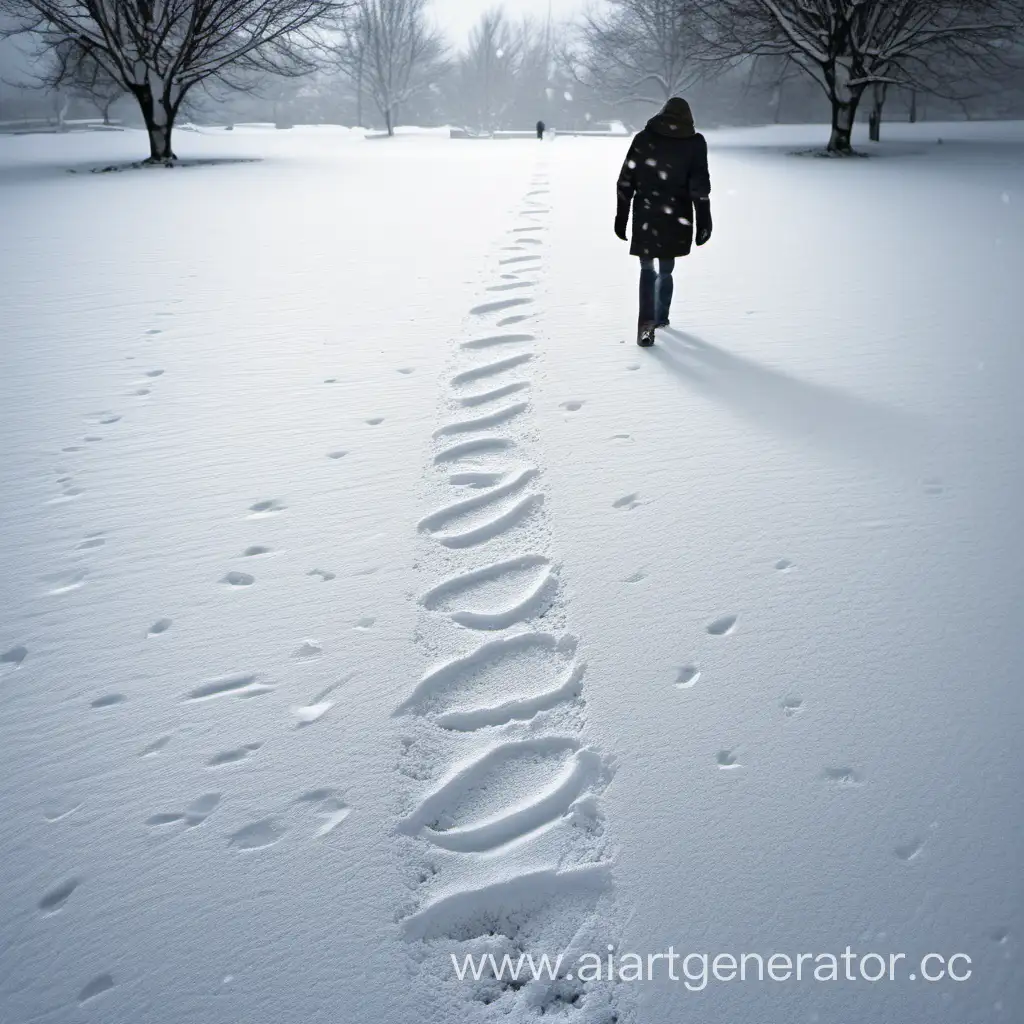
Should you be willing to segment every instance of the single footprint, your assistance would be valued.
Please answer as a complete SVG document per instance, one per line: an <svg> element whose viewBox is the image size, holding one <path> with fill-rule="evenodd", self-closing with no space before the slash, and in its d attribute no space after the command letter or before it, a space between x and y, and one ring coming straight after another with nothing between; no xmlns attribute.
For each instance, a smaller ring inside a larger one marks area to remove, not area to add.
<svg viewBox="0 0 1024 1024"><path fill-rule="evenodd" d="M699 679L701 674L699 668L695 665L691 664L680 667L677 671L677 677L674 686L679 689L688 689L693 687Z"/></svg>
<svg viewBox="0 0 1024 1024"><path fill-rule="evenodd" d="M336 450L328 453L327 457L333 460L339 460L344 457L348 454L346 450Z"/></svg>
<svg viewBox="0 0 1024 1024"><path fill-rule="evenodd" d="M313 704L292 708L291 712L298 721L298 727L301 728L313 724L326 715L333 706L335 702L331 701L322 700Z"/></svg>
<svg viewBox="0 0 1024 1024"><path fill-rule="evenodd" d="M777 561L774 567L777 571L784 572L790 571L793 567L794 563L788 559L783 558Z"/></svg>
<svg viewBox="0 0 1024 1024"><path fill-rule="evenodd" d="M580 410L584 403L581 401L572 400L561 403L560 408L570 412L574 412Z"/></svg>
<svg viewBox="0 0 1024 1024"><path fill-rule="evenodd" d="M325 385L326 384L333 384L337 382L337 378L328 378L324 380Z"/></svg>
<svg viewBox="0 0 1024 1024"><path fill-rule="evenodd" d="M536 282L532 280L519 280L517 275L503 275L514 279L505 283L491 286L486 290L489 292L503 292L532 287Z"/></svg>
<svg viewBox="0 0 1024 1024"><path fill-rule="evenodd" d="M803 712L803 699L796 696L788 696L781 701L781 707L784 713L788 717L793 717Z"/></svg>
<svg viewBox="0 0 1024 1024"><path fill-rule="evenodd" d="M97 548L105 545L106 541L100 534L93 534L88 536L84 539L76 546L76 550L87 550Z"/></svg>
<svg viewBox="0 0 1024 1024"><path fill-rule="evenodd" d="M348 805L330 789L317 789L302 795L296 800L296 804L319 804L318 814L324 821L316 833L316 837L323 837L335 830L349 815L352 811L352 807Z"/></svg>
<svg viewBox="0 0 1024 1024"><path fill-rule="evenodd" d="M207 763L207 767L214 768L236 763L245 759L251 756L261 748L262 743L258 742L244 744L244 745L238 748L221 752L210 759Z"/></svg>
<svg viewBox="0 0 1024 1024"><path fill-rule="evenodd" d="M646 578L648 574L645 570L638 570L625 578L623 582L630 584L634 584L639 582Z"/></svg>
<svg viewBox="0 0 1024 1024"><path fill-rule="evenodd" d="M894 853L897 858L903 861L909 861L915 859L922 851L925 844L921 838L915 837L908 842L894 847Z"/></svg>
<svg viewBox="0 0 1024 1024"><path fill-rule="evenodd" d="M144 397L151 394L150 388L138 388L133 392L134 396L140 397Z"/></svg>
<svg viewBox="0 0 1024 1024"><path fill-rule="evenodd" d="M861 784L861 776L857 771L849 767L829 767L824 770L823 775L826 781L834 785L844 787L849 787L856 786Z"/></svg>
<svg viewBox="0 0 1024 1024"><path fill-rule="evenodd" d="M399 367L397 372L404 375L408 375L413 373L415 369L414 367Z"/></svg>
<svg viewBox="0 0 1024 1024"><path fill-rule="evenodd" d="M118 693L112 693L95 699L89 704L93 708L100 709L126 702L129 699L124 694Z"/></svg>
<svg viewBox="0 0 1024 1024"><path fill-rule="evenodd" d="M626 369L631 371L635 371L640 369L640 364L635 362L627 364Z"/></svg>
<svg viewBox="0 0 1024 1024"><path fill-rule="evenodd" d="M172 627L172 620L167 618L161 618L152 624L147 631L147 636L153 636L163 634Z"/></svg>
<svg viewBox="0 0 1024 1024"><path fill-rule="evenodd" d="M198 798L186 808L183 817L187 827L195 827L203 823L214 811L221 801L221 793L208 793Z"/></svg>
<svg viewBox="0 0 1024 1024"><path fill-rule="evenodd" d="M726 770L738 767L739 763L735 752L724 749L719 751L716 757L716 762L720 769Z"/></svg>
<svg viewBox="0 0 1024 1024"><path fill-rule="evenodd" d="M81 883L82 879L77 877L72 877L54 887L45 893L38 903L38 908L45 913L54 913L60 910Z"/></svg>
<svg viewBox="0 0 1024 1024"><path fill-rule="evenodd" d="M44 582L53 586L47 593L51 596L60 596L71 592L85 585L87 581L87 573L82 571L67 573L58 573L44 578Z"/></svg>
<svg viewBox="0 0 1024 1024"><path fill-rule="evenodd" d="M145 824L152 828L162 828L183 821L185 816L180 812L163 812L152 815L146 819Z"/></svg>
<svg viewBox="0 0 1024 1024"><path fill-rule="evenodd" d="M365 616L359 619L356 623L356 628L362 630L368 630L372 628L377 620L373 617Z"/></svg>
<svg viewBox="0 0 1024 1024"><path fill-rule="evenodd" d="M79 803L67 808L65 804L49 808L44 811L44 817L47 822L52 823L58 822L67 818L79 810L85 804Z"/></svg>
<svg viewBox="0 0 1024 1024"><path fill-rule="evenodd" d="M231 571L224 576L221 581L224 584L234 587L247 587L254 584L255 578L249 574L236 571Z"/></svg>
<svg viewBox="0 0 1024 1024"><path fill-rule="evenodd" d="M159 738L148 745L140 752L139 757L149 757L154 756L164 749L170 743L172 736L168 734Z"/></svg>
<svg viewBox="0 0 1024 1024"><path fill-rule="evenodd" d="M265 516L274 514L284 510L286 506L276 499L260 500L249 507L254 516Z"/></svg>
<svg viewBox="0 0 1024 1024"><path fill-rule="evenodd" d="M79 1004L84 1004L115 987L115 983L110 973L104 973L95 977L82 988L78 995L78 1000Z"/></svg>
<svg viewBox="0 0 1024 1024"><path fill-rule="evenodd" d="M365 420L368 425L378 425L384 422L384 417L373 417Z"/></svg>
<svg viewBox="0 0 1024 1024"><path fill-rule="evenodd" d="M29 653L28 648L23 645L17 645L0 655L0 664L8 664L16 668L20 667Z"/></svg>
<svg viewBox="0 0 1024 1024"><path fill-rule="evenodd" d="M155 378L163 375L165 371L162 369L155 369L146 372L146 376L151 378Z"/></svg>
<svg viewBox="0 0 1024 1024"><path fill-rule="evenodd" d="M292 657L301 660L308 660L320 657L323 653L323 649L321 645L314 640L306 640L293 653Z"/></svg>
<svg viewBox="0 0 1024 1024"><path fill-rule="evenodd" d="M260 545L251 545L243 551L243 557L255 557L271 553L272 549L268 547Z"/></svg>
<svg viewBox="0 0 1024 1024"><path fill-rule="evenodd" d="M613 508L621 510L633 510L641 504L640 500L639 493L635 492L617 499L613 504Z"/></svg>
<svg viewBox="0 0 1024 1024"><path fill-rule="evenodd" d="M320 569L313 569L305 574L309 577L318 577L324 581L330 581L336 579L336 574L331 572Z"/></svg>
<svg viewBox="0 0 1024 1024"><path fill-rule="evenodd" d="M249 698L272 692L273 686L258 682L258 676L254 674L231 674L207 680L191 690L184 699L188 701L204 701L230 695Z"/></svg>
<svg viewBox="0 0 1024 1024"><path fill-rule="evenodd" d="M248 825L232 835L229 840L229 846L242 850L252 850L264 848L273 845L281 840L285 834L286 829L273 819L269 818Z"/></svg>
<svg viewBox="0 0 1024 1024"><path fill-rule="evenodd" d="M719 618L707 625L706 629L709 634L716 636L728 635L734 628L738 619L738 615L727 615Z"/></svg>

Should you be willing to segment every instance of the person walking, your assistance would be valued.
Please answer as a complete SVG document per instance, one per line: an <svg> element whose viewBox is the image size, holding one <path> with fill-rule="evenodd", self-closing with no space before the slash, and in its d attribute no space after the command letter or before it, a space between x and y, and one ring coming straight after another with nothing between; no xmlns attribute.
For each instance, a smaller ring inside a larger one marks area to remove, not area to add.
<svg viewBox="0 0 1024 1024"><path fill-rule="evenodd" d="M693 242L702 247L712 235L710 196L711 186L705 137L696 131L690 106L683 98L673 96L632 141L617 182L617 207L614 229L619 239L631 241L630 254L640 258L639 310L637 344L646 348L654 344L656 328L669 326L675 259L689 255ZM626 231L631 208L633 221L631 240Z"/></svg>
<svg viewBox="0 0 1024 1024"><path fill-rule="evenodd" d="M538 140L543 140L546 126L542 119L537 121L536 128L536 132Z"/></svg>

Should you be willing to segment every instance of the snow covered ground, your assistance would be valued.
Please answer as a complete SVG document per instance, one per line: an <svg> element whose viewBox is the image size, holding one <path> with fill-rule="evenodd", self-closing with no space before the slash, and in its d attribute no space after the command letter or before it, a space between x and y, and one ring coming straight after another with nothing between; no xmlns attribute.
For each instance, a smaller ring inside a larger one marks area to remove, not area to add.
<svg viewBox="0 0 1024 1024"><path fill-rule="evenodd" d="M648 352L633 345L636 268L610 230L622 139L455 143L434 132L380 140L324 130L180 132L176 149L195 166L88 174L145 152L138 133L0 138L3 488L0 752L0 1021L204 1022L629 1021L1015 1023L1024 1015L1021 771L1024 557L1019 541L1022 353L1019 296L1024 267L1024 125L890 126L876 159L833 161L792 156L824 138L820 126L711 133L715 238L678 267L673 325ZM459 982L448 954L603 954L803 954L906 954L892 982L799 980L672 980L663 960L651 981ZM909 979L931 952L972 958L969 981Z"/></svg>

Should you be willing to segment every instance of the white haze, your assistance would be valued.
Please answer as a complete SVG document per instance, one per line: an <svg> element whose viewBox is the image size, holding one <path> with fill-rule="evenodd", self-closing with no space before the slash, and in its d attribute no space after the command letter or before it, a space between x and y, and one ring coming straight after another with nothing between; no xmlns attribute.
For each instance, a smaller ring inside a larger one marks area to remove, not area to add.
<svg viewBox="0 0 1024 1024"><path fill-rule="evenodd" d="M457 45L462 44L484 11L502 5L513 21L525 16L541 19L546 18L549 10L549 0L507 0L503 3L487 3L482 0L433 0L431 11L436 22ZM550 10L553 20L564 21L579 13L585 7L581 0L550 0Z"/></svg>

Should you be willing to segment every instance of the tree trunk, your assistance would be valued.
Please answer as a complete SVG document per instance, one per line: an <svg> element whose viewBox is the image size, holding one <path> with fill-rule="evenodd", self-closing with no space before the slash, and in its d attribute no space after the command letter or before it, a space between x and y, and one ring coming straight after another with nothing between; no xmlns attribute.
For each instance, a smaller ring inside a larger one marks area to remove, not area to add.
<svg viewBox="0 0 1024 1024"><path fill-rule="evenodd" d="M392 111L389 106L385 111L385 119L387 134L391 138L394 134L394 129L392 121Z"/></svg>
<svg viewBox="0 0 1024 1024"><path fill-rule="evenodd" d="M918 119L917 100L917 94L916 90L911 90L911 96L909 116L910 123L916 123Z"/></svg>
<svg viewBox="0 0 1024 1024"><path fill-rule="evenodd" d="M831 134L828 146L828 152L842 154L852 153L852 134L857 108L863 92L863 87L851 86L851 60L847 57L836 59L833 65L825 69L825 75L828 85L832 111L832 119Z"/></svg>
<svg viewBox="0 0 1024 1024"><path fill-rule="evenodd" d="M832 102L832 123L831 134L828 146L828 152L847 154L852 153L852 132L858 103L858 99L843 101L833 95Z"/></svg>
<svg viewBox="0 0 1024 1024"><path fill-rule="evenodd" d="M872 104L872 109L869 119L869 134L871 142L879 142L881 129L883 110L887 94L887 83L876 83L873 87Z"/></svg>
<svg viewBox="0 0 1024 1024"><path fill-rule="evenodd" d="M70 103L70 96L62 92L58 92L56 110L58 126L58 131L63 132L67 130L66 122L66 118Z"/></svg>
<svg viewBox="0 0 1024 1024"><path fill-rule="evenodd" d="M357 127L363 128L363 88L362 79L363 75L362 64L362 57L360 54L356 81Z"/></svg>
<svg viewBox="0 0 1024 1024"><path fill-rule="evenodd" d="M177 111L177 105L170 102L166 94L154 96L148 85L136 87L133 91L139 104L149 139L150 155L146 163L166 163L176 159L171 143L173 126ZM179 97L179 105L183 97Z"/></svg>

